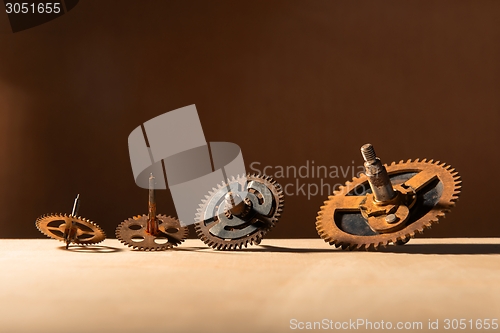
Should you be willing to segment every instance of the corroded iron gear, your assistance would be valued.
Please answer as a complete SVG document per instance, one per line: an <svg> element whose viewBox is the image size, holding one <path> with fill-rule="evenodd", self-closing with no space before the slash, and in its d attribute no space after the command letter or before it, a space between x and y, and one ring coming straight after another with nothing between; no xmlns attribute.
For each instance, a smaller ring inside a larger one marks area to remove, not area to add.
<svg viewBox="0 0 500 333"><path fill-rule="evenodd" d="M116 228L116 237L124 244L135 249L146 251L161 251L169 249L179 245L187 238L189 228L181 227L179 220L170 216L162 215L157 215L156 218L158 222L158 230L155 234L147 233L148 215L143 215L141 216L135 216L124 221Z"/></svg>
<svg viewBox="0 0 500 333"><path fill-rule="evenodd" d="M403 245L418 233L423 233L424 229L429 228L447 213L455 204L461 191L461 180L459 174L450 166L438 161L422 159L403 161L382 166L371 147L374 156L365 156L365 173L340 187L324 203L317 217L316 228L320 236L327 242L338 247L351 250L376 248L392 244Z"/></svg>
<svg viewBox="0 0 500 333"><path fill-rule="evenodd" d="M96 244L102 241L106 238L104 231L95 223L85 218L64 214L47 214L39 217L35 222L38 229L40 231L48 237L62 241L65 241L64 234L67 225L71 223L75 229L74 239L72 239L70 243L74 243L80 245L89 245Z"/></svg>
<svg viewBox="0 0 500 333"><path fill-rule="evenodd" d="M70 243L81 245L92 245L102 242L106 237L104 231L95 223L89 220L76 215L79 207L79 194L75 200L72 212L70 215L57 213L58 214L48 214L38 217L35 223L37 229L45 235L51 238L65 242L67 249Z"/></svg>
<svg viewBox="0 0 500 333"><path fill-rule="evenodd" d="M273 178L263 175L250 175L244 176L239 176L221 184L207 195L200 205L195 219L201 222L195 223L195 229L198 236L204 243L217 250L234 250L260 243L265 234L277 223L282 213L284 205L284 197L282 188Z"/></svg>
<svg viewBox="0 0 500 333"><path fill-rule="evenodd" d="M149 182L148 215L139 215L128 219L119 224L115 232L116 236L121 242L130 247L143 251L163 251L175 247L184 241L188 234L188 227L182 227L179 220L173 217L156 214L156 204L154 192L154 176L151 174Z"/></svg>

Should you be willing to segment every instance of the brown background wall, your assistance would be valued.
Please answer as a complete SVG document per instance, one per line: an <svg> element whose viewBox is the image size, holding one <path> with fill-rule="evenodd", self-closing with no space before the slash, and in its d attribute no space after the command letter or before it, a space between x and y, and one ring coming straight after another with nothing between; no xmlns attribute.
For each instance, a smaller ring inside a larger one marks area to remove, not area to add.
<svg viewBox="0 0 500 333"><path fill-rule="evenodd" d="M500 226L496 217L499 155L500 95L500 1L160 1L83 1L68 14L41 26L14 34L10 30L6 15L0 15L0 237L40 237L33 224L38 214L70 211L75 194L82 194L81 214L100 223L111 236L116 225L127 217L146 212L147 193L134 184L128 156L127 138L132 129L154 116L192 103L197 105L207 141L229 141L240 145L247 167L255 160L265 165L300 166L313 159L316 165L361 165L360 146L367 142L373 143L384 162L419 157L435 158L454 165L463 176L464 190L459 204L444 222L425 235L430 236L500 236ZM313 197L287 196L284 217L269 237L317 237L314 218L327 193ZM176 214L168 191L160 192L160 213ZM346 178L329 180L334 183L345 182ZM294 179L279 179L283 185Z"/></svg>

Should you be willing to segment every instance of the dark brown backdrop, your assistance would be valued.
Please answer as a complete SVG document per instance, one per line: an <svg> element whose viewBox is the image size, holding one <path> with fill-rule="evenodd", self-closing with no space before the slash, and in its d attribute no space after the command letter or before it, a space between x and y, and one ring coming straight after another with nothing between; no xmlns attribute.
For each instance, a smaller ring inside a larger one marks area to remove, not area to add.
<svg viewBox="0 0 500 333"><path fill-rule="evenodd" d="M9 31L7 16L0 13L0 237L40 237L33 224L38 215L51 212L69 212L76 192L82 194L81 214L98 222L113 236L116 224L130 216L146 212L146 193L134 184L128 156L127 137L132 129L154 116L190 104L197 104L207 141L227 141L239 144L248 167L254 160L266 165L304 165L307 159L318 165L360 165L359 147L366 142L373 143L384 162L421 157L440 159L457 167L465 181L461 200L449 217L426 236L500 236L500 225L496 219L499 154L500 86L500 1L156 1L83 1L69 13L44 25L15 34ZM327 194L311 197L287 196L284 217L269 237L316 237L315 216ZM176 214L168 191L160 193L160 213ZM295 180L279 179L284 184Z"/></svg>

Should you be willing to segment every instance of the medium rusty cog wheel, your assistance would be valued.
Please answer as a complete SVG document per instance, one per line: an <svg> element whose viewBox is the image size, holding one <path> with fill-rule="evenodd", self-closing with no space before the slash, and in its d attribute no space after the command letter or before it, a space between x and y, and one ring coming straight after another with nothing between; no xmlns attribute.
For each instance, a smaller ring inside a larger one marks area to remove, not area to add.
<svg viewBox="0 0 500 333"><path fill-rule="evenodd" d="M198 236L205 244L217 250L235 250L255 244L259 244L264 236L278 221L282 213L284 205L284 197L282 188L271 176L250 174L245 177L239 176L228 182L224 182L210 192L202 202L196 216L196 221L202 221L195 224L195 229ZM244 215L235 215L226 209L226 196L229 192L234 193L246 193Z"/></svg>
<svg viewBox="0 0 500 333"><path fill-rule="evenodd" d="M90 245L102 242L106 237L104 231L95 223L85 218L64 214L46 214L48 215L43 215L38 218L35 223L38 230L47 236L56 240L65 241L64 236L65 227L70 222L72 222L72 226L76 228L76 233L75 237L70 243L81 245Z"/></svg>
<svg viewBox="0 0 500 333"><path fill-rule="evenodd" d="M371 195L371 191L366 174L362 174L335 191L324 204L318 213L316 227L319 235L327 242L343 249L355 250L384 247L389 244L404 244L416 235L414 233L423 233L424 229L429 228L447 213L455 204L461 191L461 180L459 174L450 166L443 163L418 159L384 165L394 188L406 188L414 191L416 199L409 212L409 217L400 230L384 233L378 233L371 228L361 213L360 204L366 202L367 195Z"/></svg>
<svg viewBox="0 0 500 333"><path fill-rule="evenodd" d="M147 215L139 215L124 221L117 227L116 232L117 239L124 244L130 247L144 251L163 251L179 245L188 237L188 227L181 227L179 220L170 216L162 215L156 215L158 222L158 226L159 234L155 236L146 232L148 217Z"/></svg>

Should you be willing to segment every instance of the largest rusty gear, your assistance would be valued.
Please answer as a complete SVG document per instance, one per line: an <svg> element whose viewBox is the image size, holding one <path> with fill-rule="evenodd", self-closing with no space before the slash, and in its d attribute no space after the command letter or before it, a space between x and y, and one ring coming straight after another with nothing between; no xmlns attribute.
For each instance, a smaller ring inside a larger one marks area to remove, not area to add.
<svg viewBox="0 0 500 333"><path fill-rule="evenodd" d="M461 187L460 175L450 166L438 161L428 160L401 161L390 165L382 165L376 156L373 147L369 144L362 147L362 151L365 162L365 173L342 186L333 193L321 208L318 214L316 225L319 235L327 242L343 249L366 249L393 244L404 244L414 237L417 232L421 233L445 215L455 204L458 199Z"/></svg>

